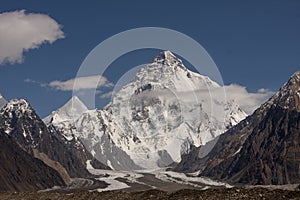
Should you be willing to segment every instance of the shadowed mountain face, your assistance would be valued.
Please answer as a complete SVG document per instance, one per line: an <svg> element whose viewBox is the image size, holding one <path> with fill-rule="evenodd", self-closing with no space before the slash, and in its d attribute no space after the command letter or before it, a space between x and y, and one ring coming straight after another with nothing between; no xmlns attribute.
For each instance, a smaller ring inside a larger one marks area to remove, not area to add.
<svg viewBox="0 0 300 200"><path fill-rule="evenodd" d="M37 158L43 161L44 163L58 171L65 182L69 182L70 178L87 177L93 176L86 170L86 160L93 160L93 157L86 151L81 143L77 141L67 141L54 130L48 128L40 118L39 118L26 100L20 99L22 100L12 100L4 107L0 111L0 126L2 133L7 135L14 142L33 157ZM97 166L106 167L99 162L94 162Z"/></svg>
<svg viewBox="0 0 300 200"><path fill-rule="evenodd" d="M221 135L217 143L211 152L205 157L200 159L197 153L201 149L194 149L190 155L186 155L181 163L176 169L178 171L195 171L199 170L199 175L226 181L233 183L252 184L282 184L299 183L300 179L300 139L299 135L300 131L300 73L296 72L291 78L272 98L258 109L253 114L233 128ZM193 158L193 163L189 162Z"/></svg>
<svg viewBox="0 0 300 200"><path fill-rule="evenodd" d="M0 128L0 147L1 145L0 158L1 162L0 167L0 191L32 191L39 190L56 186L64 186L65 184L59 173L45 164L40 160L33 157L29 154L20 148L18 144L15 142Z"/></svg>

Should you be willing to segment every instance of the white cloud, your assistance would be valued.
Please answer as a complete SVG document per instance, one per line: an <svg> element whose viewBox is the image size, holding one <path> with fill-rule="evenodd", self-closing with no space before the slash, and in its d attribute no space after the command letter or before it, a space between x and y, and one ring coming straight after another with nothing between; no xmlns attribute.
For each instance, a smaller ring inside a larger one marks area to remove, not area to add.
<svg viewBox="0 0 300 200"><path fill-rule="evenodd" d="M26 13L25 10L19 10L21 11L5 12L0 14L0 64L7 63L13 64L16 63L23 63L23 53L31 49L39 48L39 46L45 43L52 43L59 39L64 38L64 34L61 29L63 27L60 25L53 19L47 15L43 14L30 13Z"/></svg>
<svg viewBox="0 0 300 200"><path fill-rule="evenodd" d="M29 78L28 78L23 81L26 83L36 83L40 84L40 83L36 81Z"/></svg>
<svg viewBox="0 0 300 200"><path fill-rule="evenodd" d="M225 86L226 94L228 99L234 99L247 114L252 114L257 108L271 97L274 93L274 92L267 90L269 89L262 88L257 91L258 92L252 93L247 91L246 87L234 84L230 84L232 85Z"/></svg>
<svg viewBox="0 0 300 200"><path fill-rule="evenodd" d="M104 77L100 75L94 75L96 76L78 77L64 81L62 81L56 80L49 83L43 84L39 84L44 87L49 87L55 89L55 90L66 91L78 90L89 89L104 87L112 87L113 85L113 83L109 82L106 77ZM77 86L78 87L74 88L74 84L76 80L77 82ZM33 82L32 80L28 79L24 80L28 82Z"/></svg>
<svg viewBox="0 0 300 200"><path fill-rule="evenodd" d="M190 101L192 102L198 99L216 99L219 101L225 101L229 102L233 100L238 104L240 108L248 114L252 114L259 106L267 101L274 93L274 92L264 88L259 89L257 92L248 92L246 87L235 84L225 85L225 86L212 89L213 88L207 89L207 88L199 90L193 91L188 91L176 93L176 95L163 91L161 93L157 92L149 95L158 95L156 96L164 95L164 96L168 95L168 98L179 98L182 100L187 102Z"/></svg>
<svg viewBox="0 0 300 200"><path fill-rule="evenodd" d="M112 91L105 93L100 96L101 99L106 99L111 97L113 93Z"/></svg>
<svg viewBox="0 0 300 200"><path fill-rule="evenodd" d="M220 97L222 99L224 95L224 90L225 88L227 101L231 101L232 100L236 101L240 108L248 114L252 114L258 107L269 99L274 93L274 92L264 88L257 90L257 92L248 92L246 87L235 84L231 84L223 87L218 88L214 90L206 90L208 89L193 91L189 91L183 92L176 94L176 97L172 92L171 96L168 92L164 91L161 93L158 91L147 95L154 95L158 96L162 95L164 96L168 95L168 98L178 98L179 95L182 99L194 101L195 96L193 95L200 96L204 96L216 98ZM97 84L97 89L96 94L100 95L100 98L103 99L110 98L115 91L111 91L104 93L98 88L105 87L109 88L115 86L104 77L99 75L100 76L93 76L76 78L79 83L79 87L74 89L80 90L83 89L93 89ZM49 87L57 90L64 91L72 91L75 80L76 79L72 79L64 81L60 81L56 80L49 83L41 83L31 79L25 79L24 81L28 83L33 83L38 84L43 87Z"/></svg>

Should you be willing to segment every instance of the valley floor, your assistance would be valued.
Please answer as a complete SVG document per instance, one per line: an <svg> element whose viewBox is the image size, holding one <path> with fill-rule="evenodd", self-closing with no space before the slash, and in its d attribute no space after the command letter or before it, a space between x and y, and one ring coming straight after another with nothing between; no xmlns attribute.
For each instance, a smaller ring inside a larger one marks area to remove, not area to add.
<svg viewBox="0 0 300 200"><path fill-rule="evenodd" d="M0 199L25 199L53 199L57 200L74 199L131 199L207 199L292 199L300 199L300 194L299 185L267 186L258 186L234 187L228 184L197 176L197 173L191 174L185 174L168 171L164 169L152 170L142 170L133 172L123 171L101 170L92 168L88 162L88 168L89 172L99 177L92 179L75 179L72 184L65 188L55 188L42 191L35 193L0 193Z"/></svg>
<svg viewBox="0 0 300 200"><path fill-rule="evenodd" d="M249 189L241 188L214 188L216 189L209 188L211 189L204 190L186 189L173 192L169 192L158 190L153 189L144 191L134 192L128 192L119 190L115 191L93 192L83 191L70 194L65 194L49 192L35 193L0 193L0 200L12 200L10 199L18 200L59 200L84 200L89 199L98 200L116 200L120 199L129 200L159 199L163 200L164 199L174 200L181 199L187 199L192 200L194 199L221 200L231 199L229 200L240 199L274 199L278 200L285 199L300 199L300 191L278 190L273 190L262 188L253 188Z"/></svg>
<svg viewBox="0 0 300 200"><path fill-rule="evenodd" d="M73 179L72 183L67 187L62 188L56 187L42 191L36 192L0 192L0 199L3 200L53 200L84 200L89 199L98 200L114 200L123 199L127 200L160 199L211 199L215 200L222 199L273 199L279 200L282 199L300 199L300 194L299 185L273 186L258 186L234 187L228 184L197 176L197 173L191 174L185 174L168 171L161 169L150 171L142 170L133 172L121 171L103 170L95 169L88 165L88 170L99 178L87 179Z"/></svg>

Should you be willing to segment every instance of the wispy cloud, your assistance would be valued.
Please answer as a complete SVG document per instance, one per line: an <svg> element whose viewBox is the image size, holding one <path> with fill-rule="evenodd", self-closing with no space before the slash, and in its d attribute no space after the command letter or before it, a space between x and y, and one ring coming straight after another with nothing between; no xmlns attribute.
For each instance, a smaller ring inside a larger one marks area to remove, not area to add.
<svg viewBox="0 0 300 200"><path fill-rule="evenodd" d="M246 112L249 115L253 113L258 107L269 99L274 93L274 92L264 88L262 88L255 92L249 92L246 87L235 84L229 84L231 85L226 85L222 87L210 88L204 88L197 90L191 90L176 92L167 92L169 91L164 89L148 92L136 98L141 98L147 96L162 96L166 97L170 99L174 98L182 101L191 103L196 102L202 99L215 100L222 102L223 101L231 102L232 100L236 102L242 110Z"/></svg>
<svg viewBox="0 0 300 200"><path fill-rule="evenodd" d="M29 78L28 78L23 81L26 83L30 83L43 84L39 82Z"/></svg>
<svg viewBox="0 0 300 200"><path fill-rule="evenodd" d="M100 99L106 99L111 98L111 97L113 93L112 91L105 93L101 95L100 94Z"/></svg>
<svg viewBox="0 0 300 200"><path fill-rule="evenodd" d="M225 86L226 94L228 99L234 99L247 114L252 114L257 108L271 97L274 93L274 92L264 88L259 89L257 92L248 92L246 88L246 87L235 84L230 84L232 85Z"/></svg>
<svg viewBox="0 0 300 200"><path fill-rule="evenodd" d="M47 15L43 14L30 13L26 13L25 10L19 10L21 11L5 12L0 14L0 64L8 63L12 64L17 63L22 63L24 58L23 53L31 49L39 48L39 46L45 43L52 43L59 39L64 38L64 34L62 30L61 31L62 26L60 25L53 19Z"/></svg>
<svg viewBox="0 0 300 200"><path fill-rule="evenodd" d="M55 90L62 91L82 90L95 88L97 89L102 87L106 87L108 88L114 86L112 85L114 84L107 80L107 78L103 76L99 75L94 76L78 77L67 80L62 81L60 80L55 80L48 83L41 83L37 81L30 79L25 79L24 82L30 83L34 83L38 84L42 87L48 87ZM75 81L77 82L76 87L75 85Z"/></svg>

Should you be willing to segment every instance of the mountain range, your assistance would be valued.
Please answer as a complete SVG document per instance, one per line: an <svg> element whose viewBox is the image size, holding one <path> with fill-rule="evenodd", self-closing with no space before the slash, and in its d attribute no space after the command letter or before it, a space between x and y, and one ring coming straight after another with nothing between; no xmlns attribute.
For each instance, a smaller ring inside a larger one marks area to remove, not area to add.
<svg viewBox="0 0 300 200"><path fill-rule="evenodd" d="M110 103L102 109L89 110L77 96L73 96L66 104L42 120L26 99L14 99L7 102L0 94L0 141L2 149L0 156L0 190L29 191L40 190L57 186L64 187L71 184L77 178L88 179L97 177L88 169L131 171L144 170L160 170L165 168L182 173L191 173L236 185L262 185L300 183L300 143L298 135L300 128L300 72L296 72L280 90L250 116L246 115L234 99L226 99L225 88L206 76L191 71L185 67L182 61L169 51L163 51L150 63L141 68L129 82L113 94Z"/></svg>

